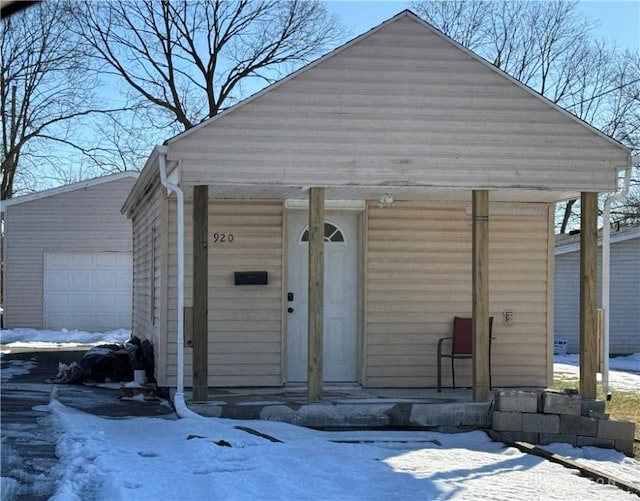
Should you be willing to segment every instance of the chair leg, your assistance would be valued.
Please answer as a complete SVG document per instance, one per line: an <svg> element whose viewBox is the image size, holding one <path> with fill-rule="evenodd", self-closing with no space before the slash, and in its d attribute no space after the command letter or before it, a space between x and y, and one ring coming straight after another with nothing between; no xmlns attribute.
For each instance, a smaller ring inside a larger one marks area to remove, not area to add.
<svg viewBox="0 0 640 501"><path fill-rule="evenodd" d="M492 373L491 364L491 356L489 353L489 388L491 391L492 387L492 376L491 371Z"/></svg>
<svg viewBox="0 0 640 501"><path fill-rule="evenodd" d="M491 338L489 341L489 361L488 359L489 365L489 388L491 391L492 387L492 378L491 355Z"/></svg>
<svg viewBox="0 0 640 501"><path fill-rule="evenodd" d="M446 338L443 338L438 341L437 346L437 389L440 393L442 389L442 362L443 354L442 345Z"/></svg>
<svg viewBox="0 0 640 501"><path fill-rule="evenodd" d="M454 359L452 356L451 361L451 365L452 383L452 388L454 389L456 388L455 381L455 374L454 363Z"/></svg>

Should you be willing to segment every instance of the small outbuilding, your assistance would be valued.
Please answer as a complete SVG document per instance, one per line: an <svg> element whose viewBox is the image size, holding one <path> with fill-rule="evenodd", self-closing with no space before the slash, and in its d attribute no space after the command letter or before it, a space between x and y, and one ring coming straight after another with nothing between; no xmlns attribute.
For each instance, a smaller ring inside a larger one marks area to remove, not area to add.
<svg viewBox="0 0 640 501"><path fill-rule="evenodd" d="M69 329L100 331L131 327L132 309L132 237L131 222L120 213L120 208L138 177L138 172L122 172L2 201L4 224L4 273L3 290L4 328Z"/></svg>
<svg viewBox="0 0 640 501"><path fill-rule="evenodd" d="M612 355L625 355L640 352L640 225L618 227L611 230L610 245L610 305L609 350ZM566 341L567 353L579 353L579 295L580 289L579 278L580 252L579 235L558 235L556 239L555 256L555 341ZM598 302L600 300L602 269L602 243L601 238L598 242Z"/></svg>
<svg viewBox="0 0 640 501"><path fill-rule="evenodd" d="M576 196L583 197L585 248L594 250L597 193L615 191L619 172L629 167L631 154L625 147L555 105L447 37L409 11L405 11L246 100L155 148L122 209L133 222L134 254L133 333L154 343L158 383L166 386L192 386L195 400L206 398L207 387L306 384L312 401L319 398L324 383L355 383L367 387L436 387L436 348L439 339L450 335L454 316L473 317L474 359L457 361L457 383L473 387L474 400L487 399L490 378L496 386L547 386L553 377L554 203ZM595 307L588 293L581 309L587 320L585 336L591 341ZM595 395L595 370L587 356L585 366ZM587 269L596 262L588 252L583 262ZM489 343L489 317L493 317L493 341ZM585 291L595 291L595 283L585 280ZM180 270L184 270L184 288L180 289ZM183 236L185 259L179 260Z"/></svg>

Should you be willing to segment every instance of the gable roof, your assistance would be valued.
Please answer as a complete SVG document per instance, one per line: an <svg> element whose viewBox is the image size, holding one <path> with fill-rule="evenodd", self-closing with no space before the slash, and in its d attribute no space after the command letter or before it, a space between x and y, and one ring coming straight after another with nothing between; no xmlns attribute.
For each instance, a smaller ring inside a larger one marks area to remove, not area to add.
<svg viewBox="0 0 640 501"><path fill-rule="evenodd" d="M58 187L34 193L1 201L2 208L8 207L25 203L44 198L62 194L85 188L119 180L129 178L137 179L140 174L136 171L125 171L86 180Z"/></svg>
<svg viewBox="0 0 640 501"><path fill-rule="evenodd" d="M338 47L283 78L277 81L211 118L206 119L197 125L166 140L163 144L170 145L191 135L201 129L223 118L293 79L330 59L400 19L406 17L418 23L431 32L435 34L482 64L490 70L498 74L577 123L628 152L632 151L618 141L604 133L595 127L551 101L535 90L511 76L474 52L470 50L445 34L432 25L422 19L411 10L406 9L375 27Z"/></svg>
<svg viewBox="0 0 640 501"><path fill-rule="evenodd" d="M159 150L188 198L192 185L209 185L209 195L214 198L271 199L304 198L305 188L316 184L326 186L327 199L378 199L381 191L392 193L396 200L430 197L468 199L471 189L490 189L493 201L541 202L548 203L575 197L582 191L614 191L619 171L629 165L630 150L558 106L435 29L412 12L406 10L226 110L192 128L169 139L152 152L122 211L129 213L158 179Z"/></svg>

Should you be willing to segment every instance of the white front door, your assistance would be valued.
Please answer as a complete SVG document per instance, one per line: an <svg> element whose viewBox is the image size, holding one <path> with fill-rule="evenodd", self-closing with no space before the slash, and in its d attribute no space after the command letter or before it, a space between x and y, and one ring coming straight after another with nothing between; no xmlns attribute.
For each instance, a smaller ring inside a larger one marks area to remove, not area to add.
<svg viewBox="0 0 640 501"><path fill-rule="evenodd" d="M323 368L323 380L329 382L353 382L357 380L358 336L358 215L353 213L338 213L326 212L325 218L324 303ZM288 214L288 295L286 305L288 309L287 356L288 360L287 373L289 382L307 381L307 365L308 327L307 323L308 293L308 213L304 211L293 211Z"/></svg>

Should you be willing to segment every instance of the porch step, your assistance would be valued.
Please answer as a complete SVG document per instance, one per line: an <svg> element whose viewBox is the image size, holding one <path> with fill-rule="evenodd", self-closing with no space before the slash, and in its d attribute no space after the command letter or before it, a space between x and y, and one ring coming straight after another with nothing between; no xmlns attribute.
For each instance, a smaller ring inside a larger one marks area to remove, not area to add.
<svg viewBox="0 0 640 501"><path fill-rule="evenodd" d="M344 398L346 395L335 395L318 403L308 403L297 395L273 395L263 394L225 395L215 394L208 402L191 402L187 393L185 397L189 409L203 416L247 420L257 419L284 422L307 427L327 429L400 428L409 428L432 429L438 431L450 431L486 428L490 426L490 416L491 402L458 401L444 397L436 398L377 398L372 395L360 395L360 398Z"/></svg>

